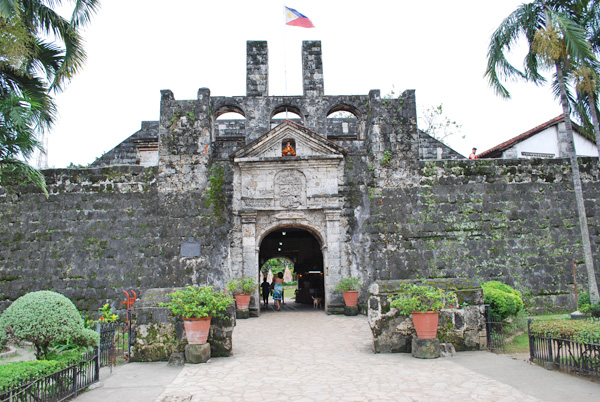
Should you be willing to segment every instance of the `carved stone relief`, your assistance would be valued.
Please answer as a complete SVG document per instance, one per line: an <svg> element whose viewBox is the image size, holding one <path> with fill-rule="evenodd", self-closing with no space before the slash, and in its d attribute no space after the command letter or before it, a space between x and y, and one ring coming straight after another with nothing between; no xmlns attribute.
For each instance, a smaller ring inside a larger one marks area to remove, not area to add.
<svg viewBox="0 0 600 402"><path fill-rule="evenodd" d="M281 207L288 209L295 209L303 207L306 207L306 178L302 172L295 170L284 170L276 174L274 183L276 202Z"/></svg>

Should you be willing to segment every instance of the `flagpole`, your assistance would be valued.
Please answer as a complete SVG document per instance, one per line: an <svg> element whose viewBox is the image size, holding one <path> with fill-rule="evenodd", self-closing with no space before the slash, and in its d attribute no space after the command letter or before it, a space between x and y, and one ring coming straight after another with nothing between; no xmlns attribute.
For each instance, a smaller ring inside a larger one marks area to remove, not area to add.
<svg viewBox="0 0 600 402"><path fill-rule="evenodd" d="M287 98L288 95L287 86L287 47L286 28L287 24L285 23L285 19L284 20L283 28L284 48L284 94ZM282 5L284 10L284 18L285 18L286 8L284 2L285 1L282 1ZM285 118L287 121L288 117L288 112L286 107L285 113L286 112Z"/></svg>

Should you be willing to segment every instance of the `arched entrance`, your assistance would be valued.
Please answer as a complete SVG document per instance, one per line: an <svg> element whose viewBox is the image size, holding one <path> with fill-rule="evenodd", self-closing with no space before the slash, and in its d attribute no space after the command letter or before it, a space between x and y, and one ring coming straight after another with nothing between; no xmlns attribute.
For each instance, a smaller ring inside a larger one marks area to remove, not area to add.
<svg viewBox="0 0 600 402"><path fill-rule="evenodd" d="M319 240L308 230L296 227L285 226L277 228L264 237L260 244L259 255L259 270L268 261L274 258L282 257L293 262L293 269L298 285L294 300L285 299L287 303L313 304L313 297L320 298L324 307L325 288L324 283L324 262L322 248Z"/></svg>

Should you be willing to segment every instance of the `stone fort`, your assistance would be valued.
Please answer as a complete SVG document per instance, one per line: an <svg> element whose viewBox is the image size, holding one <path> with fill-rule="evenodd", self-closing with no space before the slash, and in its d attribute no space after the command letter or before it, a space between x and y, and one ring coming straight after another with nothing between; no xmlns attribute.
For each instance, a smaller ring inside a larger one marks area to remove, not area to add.
<svg viewBox="0 0 600 402"><path fill-rule="evenodd" d="M362 278L361 302L366 303L369 284L385 280L462 278L475 281L498 279L527 293L541 309L572 308L574 282L583 287L586 281L576 209L568 159L523 159L469 160L417 129L415 91L409 89L391 100L372 89L367 95L325 96L321 42L305 40L302 47L303 96L271 96L268 92L268 43L250 40L247 44L246 96L212 96L209 89L199 88L196 100L177 100L170 90L161 91L159 121L143 122L140 130L86 168L44 170L50 197L29 184L0 187L0 293L3 307L29 291L48 289L64 293L82 309L95 310L108 299L116 307L124 289L134 289L138 295L151 288L210 284L220 289L232 277L258 277L263 264L274 256L292 260L304 298L314 294L323 295L327 313L343 311L342 294L333 290L340 278L352 275ZM596 267L599 263L598 163L595 158L579 159ZM251 313L259 314L258 290L251 303ZM277 119L281 112L288 112L295 118ZM223 119L236 112L240 119ZM577 270L573 277L573 260Z"/></svg>

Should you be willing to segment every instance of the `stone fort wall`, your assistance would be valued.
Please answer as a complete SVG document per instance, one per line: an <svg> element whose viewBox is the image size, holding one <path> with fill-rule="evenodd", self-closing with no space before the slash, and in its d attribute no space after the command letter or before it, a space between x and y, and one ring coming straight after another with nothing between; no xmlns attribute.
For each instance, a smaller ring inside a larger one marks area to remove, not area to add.
<svg viewBox="0 0 600 402"><path fill-rule="evenodd" d="M380 190L371 182L366 196L348 182L344 213L350 225L348 242L352 262L368 284L378 280L418 278L452 278L499 279L535 296L540 308L567 308L573 289L572 260L576 263L578 284L583 288L586 279L568 160L463 160L421 162L418 166L419 183ZM206 193L201 189L174 194L163 194L157 190L157 168L114 167L98 169L65 169L45 171L50 193L48 200L32 186L16 186L0 190L0 290L3 306L29 291L51 289L69 296L82 309L95 310L108 298L117 306L123 290L133 289L139 294L149 288L179 286L191 283L222 285L228 280L229 217L219 223L212 210L205 205ZM593 250L597 250L599 242L597 162L593 157L580 160ZM197 257L181 257L181 245L190 239L200 243L201 255ZM384 176L382 169L360 171L368 176ZM596 266L600 265L599 254L594 253ZM348 174L348 181L358 178Z"/></svg>
<svg viewBox="0 0 600 402"><path fill-rule="evenodd" d="M16 185L0 188L0 309L28 291L51 289L63 293L84 310L95 310L108 299L117 308L125 290L134 289L139 296L147 289L209 284L221 289L230 278L241 275L249 257L257 259L252 230L257 230L262 214L234 208L234 170L239 169L232 155L256 142L271 129L272 117L286 108L301 116L304 127L321 138L345 149L338 179L330 195L337 197L335 211L326 205L294 210L317 212L331 220L333 239L326 239L327 255L336 257L334 269L328 271L326 292L344 275L359 275L363 280L362 300L366 301L368 284L383 280L437 278L499 279L532 294L541 308L569 308L573 286L572 264L575 260L577 283L583 286L586 281L570 169L567 160L419 160L428 157L457 158L456 154L422 137L417 129L415 90L406 90L396 99L383 99L377 89L366 95L324 96L320 42L310 41L303 45L303 97L268 96L266 42L248 42L246 97L213 97L207 88L200 89L196 100L176 100L171 90L161 91L160 121L146 123L138 133L106 155L101 162L88 169L57 169L44 171L50 194L48 200L33 186ZM599 247L597 159L580 159L593 251ZM348 139L328 126L327 115L337 111L351 112L356 118L356 138ZM236 110L245 117L244 126L232 124L240 135L219 136L217 120L219 114ZM157 149L158 167L134 166L141 150ZM341 295L330 291L327 302L332 312L341 305ZM295 159L275 158L272 164L298 168ZM257 217L255 226L248 227L251 212ZM305 159L311 169L319 158ZM101 166L105 164L132 163L128 166ZM594 254L596 268L600 265L598 252Z"/></svg>

